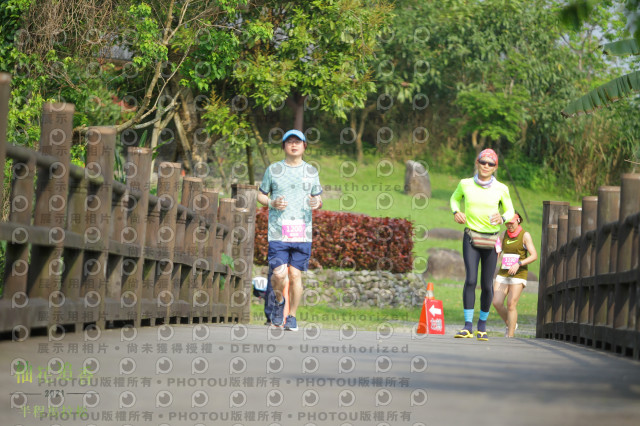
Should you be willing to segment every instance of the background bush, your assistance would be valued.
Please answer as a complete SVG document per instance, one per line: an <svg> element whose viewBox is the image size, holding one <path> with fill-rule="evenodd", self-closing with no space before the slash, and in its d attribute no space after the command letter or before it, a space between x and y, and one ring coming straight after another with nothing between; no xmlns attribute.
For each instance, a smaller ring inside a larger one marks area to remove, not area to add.
<svg viewBox="0 0 640 426"><path fill-rule="evenodd" d="M383 218L371 217L367 215L319 210L313 212L313 245L309 269L330 268L365 270L381 270L396 273L411 272L413 265L412 253L413 245L413 224L406 219ZM267 237L268 209L264 207L257 210L254 261L255 265L267 265L268 242Z"/></svg>

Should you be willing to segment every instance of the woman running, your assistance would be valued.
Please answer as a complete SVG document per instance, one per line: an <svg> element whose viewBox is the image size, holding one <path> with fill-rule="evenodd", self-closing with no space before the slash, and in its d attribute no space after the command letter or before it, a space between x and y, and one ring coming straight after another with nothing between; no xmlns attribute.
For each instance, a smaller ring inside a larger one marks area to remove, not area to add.
<svg viewBox="0 0 640 426"><path fill-rule="evenodd" d="M478 156L475 163L477 172L473 178L462 179L451 197L450 202L455 222L466 225L463 241L463 255L466 272L466 277L463 292L463 302L465 325L454 337L459 338L473 338L473 322L475 302L475 289L477 285L478 267L481 263L481 294L479 319L477 323L477 340L487 341L486 323L493 298L493 280L497 259L496 243L499 238L500 225L512 219L514 211L508 188L493 176L498 167L498 155L491 149L485 149ZM464 197L465 213L461 211L461 201ZM498 213L502 208L503 214Z"/></svg>
<svg viewBox="0 0 640 426"><path fill-rule="evenodd" d="M524 231L521 225L522 219L517 211L514 216L506 225L507 229L503 237L501 263L501 268L495 279L493 305L506 325L505 337L513 337L517 326L517 304L523 290L527 283L528 264L536 262L538 255L529 232ZM507 308L504 307L505 298L507 298Z"/></svg>

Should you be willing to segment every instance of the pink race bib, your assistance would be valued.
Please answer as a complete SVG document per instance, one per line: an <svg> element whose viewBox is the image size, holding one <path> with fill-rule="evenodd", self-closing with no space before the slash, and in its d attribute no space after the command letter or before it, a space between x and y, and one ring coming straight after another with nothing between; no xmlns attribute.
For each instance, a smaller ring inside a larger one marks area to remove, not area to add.
<svg viewBox="0 0 640 426"><path fill-rule="evenodd" d="M282 227L282 231L283 241L292 242L304 242L305 236L306 225L303 220L283 220Z"/></svg>
<svg viewBox="0 0 640 426"><path fill-rule="evenodd" d="M503 254L502 261L502 269L508 269L515 264L517 264L521 257L517 254Z"/></svg>

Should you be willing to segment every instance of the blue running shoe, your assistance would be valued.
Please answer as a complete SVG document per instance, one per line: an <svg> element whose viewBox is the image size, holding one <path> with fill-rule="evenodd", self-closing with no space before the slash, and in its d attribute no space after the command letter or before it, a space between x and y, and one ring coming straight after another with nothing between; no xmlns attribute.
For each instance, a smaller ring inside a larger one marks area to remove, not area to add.
<svg viewBox="0 0 640 426"><path fill-rule="evenodd" d="M277 300L271 314L271 325L278 327L282 327L284 322L284 314L285 300L283 297L283 301L278 305Z"/></svg>
<svg viewBox="0 0 640 426"><path fill-rule="evenodd" d="M285 330L294 331L298 331L297 321L295 316L288 315L286 319L285 326L284 325Z"/></svg>

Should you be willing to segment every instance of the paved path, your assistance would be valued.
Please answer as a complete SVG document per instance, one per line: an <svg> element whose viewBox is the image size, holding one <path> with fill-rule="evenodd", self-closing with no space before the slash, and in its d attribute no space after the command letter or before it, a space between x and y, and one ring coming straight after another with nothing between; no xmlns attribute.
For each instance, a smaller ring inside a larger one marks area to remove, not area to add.
<svg viewBox="0 0 640 426"><path fill-rule="evenodd" d="M59 341L51 341L46 337L33 337L23 343L1 342L0 347L2 398L0 408L2 426L27 425L274 425L475 425L603 425L637 425L640 421L640 363L568 344L546 340L493 338L488 342L439 336L417 338L409 333L360 331L354 333L308 328L295 333L261 326L180 326L104 331L99 335L69 334ZM16 383L26 377L9 375L12 364L21 370L19 358L29 363L33 371L32 382ZM50 379L67 375L69 380L38 384L38 373L49 366L58 373ZM33 411L48 413L48 400L64 414L57 418L41 417ZM93 374L89 387L79 378L83 365ZM66 373L59 362L68 363Z"/></svg>

